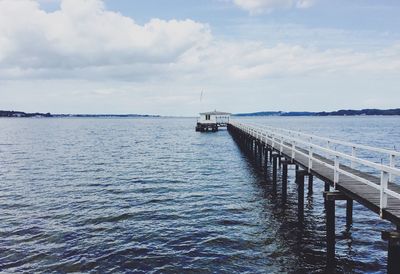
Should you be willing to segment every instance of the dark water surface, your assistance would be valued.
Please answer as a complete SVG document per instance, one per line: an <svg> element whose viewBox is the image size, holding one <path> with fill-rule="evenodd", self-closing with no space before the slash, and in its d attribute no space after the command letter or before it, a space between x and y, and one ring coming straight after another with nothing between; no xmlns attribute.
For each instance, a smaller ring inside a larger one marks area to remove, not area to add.
<svg viewBox="0 0 400 274"><path fill-rule="evenodd" d="M300 273L325 272L325 224L322 194L323 184L316 180L314 194L306 199L305 224L301 230L297 224L297 195L293 177L294 170L289 171L288 205L284 208L280 203L280 196L275 197L263 171L256 168L251 159L241 151L225 130L211 135L194 132L195 119L0 119L0 272L82 272L205 273L209 272L228 273L238 272L257 273ZM380 273L386 270L387 243L380 239L380 231L391 228L389 223L380 220L375 214L355 203L354 226L349 232L345 230L344 203L337 201L337 273ZM243 120L301 130L323 136L388 148L400 144L400 117L283 118L243 119ZM379 161L378 156L370 155L371 159Z"/></svg>

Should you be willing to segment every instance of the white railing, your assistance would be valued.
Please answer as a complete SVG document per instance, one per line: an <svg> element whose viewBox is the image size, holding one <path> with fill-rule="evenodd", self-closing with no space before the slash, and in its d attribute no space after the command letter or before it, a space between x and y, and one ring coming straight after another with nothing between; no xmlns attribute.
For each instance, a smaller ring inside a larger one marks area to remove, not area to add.
<svg viewBox="0 0 400 274"><path fill-rule="evenodd" d="M311 172L314 163L318 163L328 168L332 169L334 179L333 181L335 189L341 175L344 175L369 186L380 192L380 213L382 217L382 210L388 206L388 195L400 200L400 194L389 189L388 186L394 176L400 176L400 169L395 167L395 157L400 156L400 152L345 142L289 130L251 124L245 124L231 120L230 124L238 128L254 137L267 143L273 148L282 152L284 148L289 149L291 158L295 159L297 155L302 155L308 159L308 168ZM380 173L380 184L375 183L346 170L342 169L340 164L341 160L346 160L351 162L351 168L355 169L355 164L359 164L371 168ZM370 151L377 152L389 155L390 159L389 165L379 164L356 156L356 149L362 149ZM351 154L349 154L331 149L330 144L340 144L351 148ZM314 156L320 154L322 153L333 158L333 165ZM315 142L315 140L323 140L328 142L326 147Z"/></svg>
<svg viewBox="0 0 400 274"><path fill-rule="evenodd" d="M368 152L378 153L387 158L390 167L396 168L396 156L400 156L400 151L391 150L353 143L333 139L300 132L281 128L276 128L268 126L249 124L255 126L267 129L271 131L277 132L286 133L290 136L309 141L309 143L322 145L316 142L321 141L323 142L322 146L326 148L331 149L333 145L340 145L344 148L351 150L351 154L344 152L342 152L357 158L357 153L359 150L370 151ZM389 173L389 181L392 182L394 181L394 175L391 173ZM351 161L350 168L355 168L355 161Z"/></svg>

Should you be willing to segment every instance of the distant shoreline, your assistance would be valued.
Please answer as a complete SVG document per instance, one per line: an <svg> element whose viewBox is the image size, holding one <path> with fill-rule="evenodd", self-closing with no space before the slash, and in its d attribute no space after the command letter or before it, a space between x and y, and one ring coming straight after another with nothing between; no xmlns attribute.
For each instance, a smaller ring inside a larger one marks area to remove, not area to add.
<svg viewBox="0 0 400 274"><path fill-rule="evenodd" d="M351 110L341 110L329 112L294 112L272 111L257 112L251 113L245 113L235 114L232 116L241 117L248 117L271 116L284 116L288 117L299 116L393 116L400 115L400 108L395 109L388 109L384 110L380 109L373 109Z"/></svg>
<svg viewBox="0 0 400 274"><path fill-rule="evenodd" d="M42 113L38 112L32 113L28 113L20 111L6 111L0 110L0 118L135 118L158 117L162 117L159 115L151 115L131 114L60 114Z"/></svg>
<svg viewBox="0 0 400 274"><path fill-rule="evenodd" d="M285 117L316 116L320 117L329 116L400 116L400 108L395 109L373 109L351 110L341 110L329 112L295 112L273 111L267 111L248 113L238 113L231 116L235 117L265 117L276 116ZM194 118L196 117L178 116L163 116L159 115L137 114L57 114L34 112L36 113L30 113L19 111L8 111L0 110L0 118L173 118Z"/></svg>

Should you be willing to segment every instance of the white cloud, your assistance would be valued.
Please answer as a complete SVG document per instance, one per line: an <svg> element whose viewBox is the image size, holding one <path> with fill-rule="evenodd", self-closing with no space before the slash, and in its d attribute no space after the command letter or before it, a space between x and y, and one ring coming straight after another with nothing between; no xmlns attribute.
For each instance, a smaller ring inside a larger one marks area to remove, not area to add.
<svg viewBox="0 0 400 274"><path fill-rule="evenodd" d="M163 20L155 18L141 24L119 13L108 10L100 0L0 0L0 108L33 111L106 113L106 112L178 114L194 115L197 111L222 107L231 112L272 109L297 110L311 109L315 110L370 106L383 107L394 107L399 104L398 90L400 75L400 45L391 39L384 44L379 42L373 47L361 47L357 44L369 45L378 39L361 40L358 36L360 31L344 33L340 30L315 29L291 27L287 31L294 35L292 39L284 39L290 35L282 31L282 25L251 25L243 31L249 36L231 36L230 40L214 36L208 25L190 20ZM241 1L249 12L260 12L278 8L305 8L312 5L314 1ZM59 2L60 8L53 12L44 11L39 4L53 2L51 10L55 10ZM200 107L199 94L204 88L206 94ZM382 95L383 101L376 101L377 90ZM311 41L317 37L323 45ZM331 41L340 41L339 46ZM376 37L367 33L363 36Z"/></svg>
<svg viewBox="0 0 400 274"><path fill-rule="evenodd" d="M269 12L275 9L296 7L299 8L309 8L314 4L315 0L232 0L234 4L243 9L248 11L252 14L257 14L265 12Z"/></svg>
<svg viewBox="0 0 400 274"><path fill-rule="evenodd" d="M52 12L44 12L35 0L0 0L0 79L27 79L31 78L44 79L83 79L95 81L108 80L125 80L135 82L162 81L166 79L201 83L205 81L221 82L226 81L239 81L247 79L263 79L271 77L291 77L297 75L315 75L359 72L400 73L400 46L395 46L373 52L358 52L353 50L333 49L323 50L291 44L268 45L260 42L238 41L225 41L212 36L208 25L189 20L166 20L154 19L143 25L138 24L132 19L115 12L108 11L100 0L63 0L59 10ZM293 5L294 1L246 1L240 3L253 3L253 8L259 3L267 4L282 3ZM308 5L309 0L296 1L300 5Z"/></svg>
<svg viewBox="0 0 400 274"><path fill-rule="evenodd" d="M172 62L189 49L201 46L210 39L210 32L208 26L189 20L180 21L174 20L167 21L158 19L154 19L143 25L136 24L131 18L106 10L101 0L62 0L60 10L50 13L41 10L38 2L31 0L0 0L0 67L28 73L32 70L61 69L79 69L91 67L98 67L137 64L141 63L152 64L164 64Z"/></svg>

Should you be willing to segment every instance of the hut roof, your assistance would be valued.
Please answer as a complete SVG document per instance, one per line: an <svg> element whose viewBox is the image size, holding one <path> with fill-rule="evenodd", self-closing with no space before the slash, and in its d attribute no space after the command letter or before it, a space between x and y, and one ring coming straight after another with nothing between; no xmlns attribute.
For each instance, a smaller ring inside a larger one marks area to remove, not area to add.
<svg viewBox="0 0 400 274"><path fill-rule="evenodd" d="M200 115L231 115L231 113L216 111L210 111L212 112L208 112L200 113Z"/></svg>

